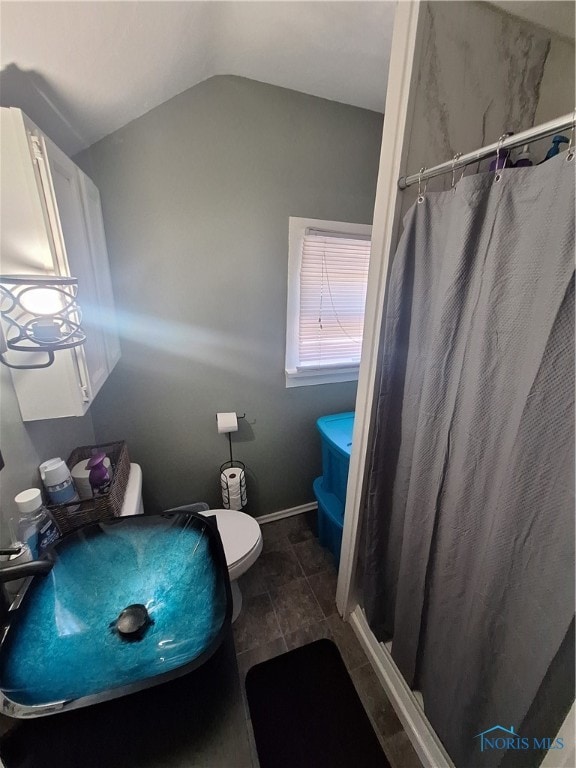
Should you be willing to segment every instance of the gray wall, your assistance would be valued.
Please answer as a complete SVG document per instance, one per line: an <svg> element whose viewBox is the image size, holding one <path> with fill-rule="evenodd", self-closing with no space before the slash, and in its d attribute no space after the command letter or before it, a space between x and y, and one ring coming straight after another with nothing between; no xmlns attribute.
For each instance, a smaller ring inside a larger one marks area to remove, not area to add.
<svg viewBox="0 0 576 768"><path fill-rule="evenodd" d="M354 409L356 383L285 388L284 369L289 215L366 223L372 221L383 115L241 78L221 75L195 86L102 140L76 158L100 189L117 305L120 310L123 357L91 409L98 439L127 438L132 459L143 465L145 502L150 509L202 499L219 506L219 465L228 459L227 437L216 434L216 411L246 412L247 418L234 438L234 456L249 466L249 511L257 516L313 500L311 481L321 473L320 446L314 423L319 416Z"/></svg>
<svg viewBox="0 0 576 768"><path fill-rule="evenodd" d="M71 451L78 446L94 443L94 432L90 413L81 418L69 418L23 423L10 374L7 368L0 364L0 448L5 464L0 477L0 544L6 544L10 538L9 519L16 514L14 496L22 490L32 487L42 487L38 471L39 464L49 458L59 456L66 460Z"/></svg>

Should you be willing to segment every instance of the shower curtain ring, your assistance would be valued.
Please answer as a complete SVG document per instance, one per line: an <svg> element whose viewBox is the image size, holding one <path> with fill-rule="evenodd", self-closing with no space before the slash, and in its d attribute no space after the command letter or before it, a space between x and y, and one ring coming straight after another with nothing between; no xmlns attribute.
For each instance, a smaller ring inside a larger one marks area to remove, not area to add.
<svg viewBox="0 0 576 768"><path fill-rule="evenodd" d="M572 125L566 159L567 161L571 161L574 157L575 153L575 150L573 146L574 141L574 137L576 122L576 107L573 114L573 120Z"/></svg>
<svg viewBox="0 0 576 768"><path fill-rule="evenodd" d="M424 200L424 195L426 191L427 186L427 182L425 182L424 187L424 191L422 191L422 175L426 169L425 167L421 167L418 174L418 193L417 202L421 204Z"/></svg>
<svg viewBox="0 0 576 768"><path fill-rule="evenodd" d="M456 189L455 172L455 166L458 160L462 155L462 153L458 152L456 152L452 160L452 178L451 187L454 193L455 193Z"/></svg>
<svg viewBox="0 0 576 768"><path fill-rule="evenodd" d="M501 178L500 167L499 169L500 152L502 144L505 140L511 134L505 133L499 138L497 144L496 157L495 176L494 178L495 182L499 182Z"/></svg>

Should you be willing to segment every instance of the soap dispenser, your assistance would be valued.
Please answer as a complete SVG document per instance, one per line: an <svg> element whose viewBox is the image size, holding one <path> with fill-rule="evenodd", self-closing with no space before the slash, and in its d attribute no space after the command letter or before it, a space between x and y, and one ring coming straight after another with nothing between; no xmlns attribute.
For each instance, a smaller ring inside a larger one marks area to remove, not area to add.
<svg viewBox="0 0 576 768"><path fill-rule="evenodd" d="M112 477L111 473L105 463L106 455L104 452L99 452L90 458L86 465L86 469L90 469L89 477L89 481L95 496L107 494L110 489Z"/></svg>

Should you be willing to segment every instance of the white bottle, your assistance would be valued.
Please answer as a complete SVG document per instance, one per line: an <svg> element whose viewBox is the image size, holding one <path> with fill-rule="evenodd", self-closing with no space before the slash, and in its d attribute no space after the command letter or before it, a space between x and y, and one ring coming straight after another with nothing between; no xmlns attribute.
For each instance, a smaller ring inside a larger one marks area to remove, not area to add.
<svg viewBox="0 0 576 768"><path fill-rule="evenodd" d="M46 489L49 499L52 504L64 504L80 500L67 465L61 458L55 458L46 461L41 464L39 468L42 481ZM70 512L76 511L79 507L69 507Z"/></svg>
<svg viewBox="0 0 576 768"><path fill-rule="evenodd" d="M18 534L19 541L30 554L31 559L36 559L46 548L60 537L58 529L45 507L43 503L40 489L33 488L21 492L14 498L19 511Z"/></svg>

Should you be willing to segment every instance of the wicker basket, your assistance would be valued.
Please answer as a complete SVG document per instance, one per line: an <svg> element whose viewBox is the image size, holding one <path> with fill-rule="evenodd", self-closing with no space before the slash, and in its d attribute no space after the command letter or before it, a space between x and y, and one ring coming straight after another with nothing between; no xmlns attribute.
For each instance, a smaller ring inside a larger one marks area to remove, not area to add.
<svg viewBox="0 0 576 768"><path fill-rule="evenodd" d="M71 470L79 461L86 460L98 452L104 452L110 460L113 473L113 477L110 489L107 494L79 502L78 501L60 505L49 505L48 509L63 535L89 523L120 516L130 471L130 461L125 441L79 447L73 450L66 464Z"/></svg>

